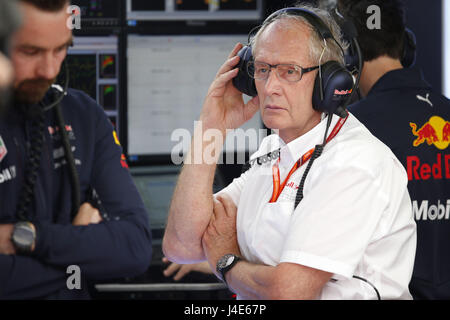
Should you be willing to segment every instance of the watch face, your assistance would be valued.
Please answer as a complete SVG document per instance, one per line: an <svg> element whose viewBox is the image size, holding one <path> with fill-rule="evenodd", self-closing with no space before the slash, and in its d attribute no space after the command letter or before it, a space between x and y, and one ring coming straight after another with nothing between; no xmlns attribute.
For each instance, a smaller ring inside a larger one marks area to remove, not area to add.
<svg viewBox="0 0 450 320"><path fill-rule="evenodd" d="M219 260L217 265L217 269L220 270L227 267L228 266L232 264L235 258L235 256L231 254L228 254L224 256Z"/></svg>
<svg viewBox="0 0 450 320"><path fill-rule="evenodd" d="M31 230L23 228L17 228L15 233L14 234L14 239L17 243L18 244L22 246L31 246L34 240L34 236Z"/></svg>
<svg viewBox="0 0 450 320"><path fill-rule="evenodd" d="M12 236L12 241L16 249L20 252L24 253L32 251L34 245L35 237L35 232L30 222L18 222L15 226Z"/></svg>

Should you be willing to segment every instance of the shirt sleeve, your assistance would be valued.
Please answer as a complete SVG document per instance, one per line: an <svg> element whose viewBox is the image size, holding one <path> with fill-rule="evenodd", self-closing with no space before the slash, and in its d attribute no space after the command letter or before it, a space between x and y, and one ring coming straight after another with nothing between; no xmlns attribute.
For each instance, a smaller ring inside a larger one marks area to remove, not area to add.
<svg viewBox="0 0 450 320"><path fill-rule="evenodd" d="M97 280L119 278L133 276L143 273L151 263L151 235L147 212L132 179L122 154L122 149L119 142L113 132L113 128L102 109L96 105L91 105L95 110L95 140L87 142L95 144L92 159L92 172L89 181L98 194L103 206L108 214L110 220L99 223L83 226L64 225L44 222L37 224L37 233L36 256L46 263L65 268L69 265L79 265L81 273L89 279Z"/></svg>
<svg viewBox="0 0 450 320"><path fill-rule="evenodd" d="M20 256L16 255L0 255L0 299L33 299L47 296L62 289L66 286L66 280L67 276L64 270L47 265L31 257Z"/></svg>
<svg viewBox="0 0 450 320"><path fill-rule="evenodd" d="M349 278L352 276L369 243L376 237L377 229L384 225L385 229L380 235L386 234L390 221L394 219L400 202L404 197L407 181L397 163L391 159L383 163L382 169L373 170L378 174L372 174L365 170L350 165L344 170L338 168L326 170L326 175L319 174L310 178L309 189L305 189L305 197L293 213L292 222L284 246L280 262L288 262L300 264Z"/></svg>

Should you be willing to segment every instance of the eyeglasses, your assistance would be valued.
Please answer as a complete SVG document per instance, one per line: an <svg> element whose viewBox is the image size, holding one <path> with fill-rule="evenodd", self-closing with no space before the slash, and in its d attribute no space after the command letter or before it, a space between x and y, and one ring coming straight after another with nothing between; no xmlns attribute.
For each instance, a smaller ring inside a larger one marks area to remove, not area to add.
<svg viewBox="0 0 450 320"><path fill-rule="evenodd" d="M249 61L247 64L247 71L250 77L257 80L266 80L269 76L270 72L272 68L276 69L278 77L288 82L296 82L301 80L303 75L304 74L319 68L319 66L304 68L294 64L280 64L272 65L267 63L256 61Z"/></svg>

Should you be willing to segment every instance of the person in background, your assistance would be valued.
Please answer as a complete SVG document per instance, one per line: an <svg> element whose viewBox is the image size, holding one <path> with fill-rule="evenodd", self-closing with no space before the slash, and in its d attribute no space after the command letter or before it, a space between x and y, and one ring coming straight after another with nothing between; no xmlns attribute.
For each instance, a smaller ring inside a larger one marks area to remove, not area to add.
<svg viewBox="0 0 450 320"><path fill-rule="evenodd" d="M364 59L360 82L360 91L364 98L349 107L350 112L356 116L376 137L389 146L407 171L408 177L408 189L412 202L413 214L417 224L417 248L412 279L409 287L414 299L450 299L450 220L449 216L450 198L449 146L450 142L450 101L434 89L426 82L420 69L415 66L406 68L402 65L407 57L407 39L405 29L405 7L403 2L396 0L338 0L338 11L346 19L352 21L358 34L358 39ZM367 7L377 5L380 13L380 29L369 29L366 22L369 17Z"/></svg>
<svg viewBox="0 0 450 320"><path fill-rule="evenodd" d="M90 299L89 285L99 281L136 276L147 270L151 260L151 236L147 212L130 175L122 155L122 149L112 126L102 108L84 93L69 89L64 95L52 86L60 70L72 40L72 31L66 26L70 15L68 0L20 0L19 6L24 22L13 36L11 44L11 59L14 70L13 87L14 95L12 104L0 121L0 299ZM102 216L95 206L94 194L98 195L107 214Z"/></svg>
<svg viewBox="0 0 450 320"><path fill-rule="evenodd" d="M13 0L0 0L0 115L1 117L9 105L11 86L13 79L13 70L11 62L9 58L10 52L10 39L13 33L21 24L21 17L15 1Z"/></svg>

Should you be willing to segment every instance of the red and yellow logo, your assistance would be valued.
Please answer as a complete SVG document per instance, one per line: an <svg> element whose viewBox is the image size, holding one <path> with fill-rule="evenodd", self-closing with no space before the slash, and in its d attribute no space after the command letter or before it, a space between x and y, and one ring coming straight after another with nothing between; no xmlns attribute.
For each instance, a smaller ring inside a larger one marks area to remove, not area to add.
<svg viewBox="0 0 450 320"><path fill-rule="evenodd" d="M120 162L122 167L128 169L129 167L126 161L126 158L124 154L121 154L121 157ZM114 140L117 145L120 146L121 146L120 142L117 135L116 131L114 129L113 134Z"/></svg>
<svg viewBox="0 0 450 320"><path fill-rule="evenodd" d="M113 136L116 144L120 146L121 146L120 142L117 135L116 131L114 129L113 134Z"/></svg>
<svg viewBox="0 0 450 320"><path fill-rule="evenodd" d="M410 127L411 125L413 135L417 137L413 142L413 146L416 147L420 145L425 142L429 145L434 145L437 149L443 150L447 148L450 142L450 122L445 120L438 116L433 116L419 129L417 129L417 124L410 122Z"/></svg>

